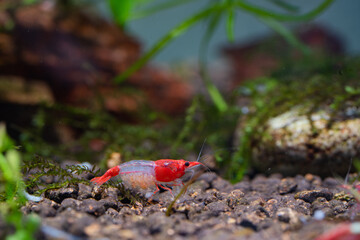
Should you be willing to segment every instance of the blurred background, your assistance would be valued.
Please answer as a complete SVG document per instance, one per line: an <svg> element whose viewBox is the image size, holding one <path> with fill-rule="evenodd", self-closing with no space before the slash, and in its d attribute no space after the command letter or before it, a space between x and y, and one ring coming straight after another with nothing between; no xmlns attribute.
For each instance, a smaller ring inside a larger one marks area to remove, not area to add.
<svg viewBox="0 0 360 240"><path fill-rule="evenodd" d="M347 164L343 164L344 159L358 156L360 139L351 129L346 141L335 133L332 124L337 122L336 129L349 129L353 119L358 120L358 56L360 49L359 14L360 2L355 0L332 0L295 2L280 0L244 1L226 0L220 1L110 0L106 1L82 0L5 0L0 2L0 120L21 149L25 161L36 161L35 155L61 162L65 160L96 163L109 167L108 162L115 151L121 155L115 163L132 159L186 158L194 160L203 141L207 139L205 151L210 166L230 179L238 180L246 173L264 172L268 174L279 172L290 174L313 172L325 176L330 172L322 167L332 158L341 173L347 170ZM316 167L291 168L293 160L302 166L306 162L315 162ZM330 132L335 137L329 142L324 142ZM306 122L307 118L318 122Z"/></svg>
<svg viewBox="0 0 360 240"><path fill-rule="evenodd" d="M360 8L360 2L355 0L345 0L341 1L334 1L330 7L310 23L315 23L327 28L330 31L338 35L346 47L346 53L354 55L359 54L360 50L360 30L357 25L360 21L360 16L357 14ZM209 1L193 1L188 4L166 12L162 12L144 19L143 18L129 23L129 30L140 39L147 49L151 46L163 35L170 29L180 22L178 21L187 17L194 13L205 5ZM199 49L200 40L205 31L205 24L195 27L177 39L168 46L165 51L158 54L154 59L156 62L167 63L192 59L196 59ZM253 40L265 37L272 33L270 29L255 17L248 13L244 12L236 16L236 24L235 35L236 43L243 44ZM209 47L210 54L209 55L213 60L219 57L219 48L228 42L224 28L219 28L215 33ZM301 11L305 12L315 7L320 1L305 0L298 2L290 2L295 4L300 7ZM265 0L259 0L254 3L260 6L265 6L271 9L275 7ZM99 3L99 8L101 8L105 16L109 16L109 12L104 3ZM289 25L293 27L300 23ZM226 25L223 19L221 24Z"/></svg>

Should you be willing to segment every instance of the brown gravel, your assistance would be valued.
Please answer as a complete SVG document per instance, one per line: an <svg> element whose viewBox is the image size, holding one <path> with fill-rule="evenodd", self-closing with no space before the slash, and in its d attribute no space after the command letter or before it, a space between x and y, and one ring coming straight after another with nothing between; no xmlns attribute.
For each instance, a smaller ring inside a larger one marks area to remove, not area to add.
<svg viewBox="0 0 360 240"><path fill-rule="evenodd" d="M157 195L157 201L152 203L139 203L131 204L125 201L119 201L121 195L119 189L102 187L95 192L95 187L79 184L78 186L49 191L45 196L44 200L38 203L30 202L22 209L24 213L34 212L42 218L42 234L48 239L65 239L55 235L59 233L49 234L47 230L54 228L63 231L64 236L71 237L66 239L220 239L313 239L320 234L329 230L337 221L352 220L360 220L360 215L356 210L356 201L343 191L335 179L331 178L322 179L313 175L282 178L279 174L268 177L260 175L251 180L247 179L234 185L212 173L206 173L201 176L178 201L174 206L172 216L166 217L165 212L172 199L167 191ZM316 212L324 215L324 220L318 220L313 217Z"/></svg>

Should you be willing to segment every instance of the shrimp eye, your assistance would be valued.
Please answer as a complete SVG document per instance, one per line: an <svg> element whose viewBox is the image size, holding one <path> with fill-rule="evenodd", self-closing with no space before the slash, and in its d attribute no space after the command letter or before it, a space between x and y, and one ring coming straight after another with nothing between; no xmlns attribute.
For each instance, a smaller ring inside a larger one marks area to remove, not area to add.
<svg viewBox="0 0 360 240"><path fill-rule="evenodd" d="M191 164L189 162L185 162L184 166L185 165L187 167Z"/></svg>

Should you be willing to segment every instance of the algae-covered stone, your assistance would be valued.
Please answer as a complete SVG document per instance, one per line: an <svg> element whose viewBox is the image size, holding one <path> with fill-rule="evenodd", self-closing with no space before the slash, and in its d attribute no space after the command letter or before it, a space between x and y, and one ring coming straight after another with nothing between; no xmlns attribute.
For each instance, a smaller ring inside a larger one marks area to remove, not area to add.
<svg viewBox="0 0 360 240"><path fill-rule="evenodd" d="M345 174L350 164L352 158L360 157L360 121L359 114L360 110L354 107L349 107L344 113L338 114L337 118L330 115L330 111L323 110L307 115L303 113L302 108L298 106L276 117L271 118L267 121L267 125L261 139L252 151L252 156L253 162L257 168L263 171L269 169L273 172L280 172L286 175L292 175L302 173L313 173L325 176L333 174Z"/></svg>

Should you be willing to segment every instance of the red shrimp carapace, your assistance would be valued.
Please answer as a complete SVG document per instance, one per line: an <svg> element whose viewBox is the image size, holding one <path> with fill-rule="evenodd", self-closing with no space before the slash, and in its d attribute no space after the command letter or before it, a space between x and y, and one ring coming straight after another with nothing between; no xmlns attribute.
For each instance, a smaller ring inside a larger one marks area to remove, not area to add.
<svg viewBox="0 0 360 240"><path fill-rule="evenodd" d="M187 171L193 172L195 166L203 166L203 164L199 162L193 162L182 160L163 159L154 161L144 160L134 160L121 164L110 169L102 176L93 178L91 181L99 185L103 184L113 177L119 175L124 183L128 186L134 188L140 188L146 190L152 188L157 188L150 197L150 198L159 191L159 184L163 188L170 191L172 193L170 188L163 186L178 186L183 185L182 177L183 177Z"/></svg>

